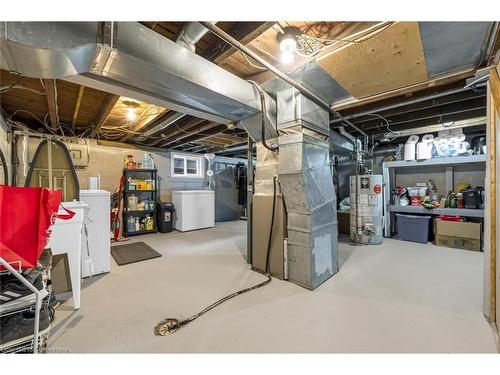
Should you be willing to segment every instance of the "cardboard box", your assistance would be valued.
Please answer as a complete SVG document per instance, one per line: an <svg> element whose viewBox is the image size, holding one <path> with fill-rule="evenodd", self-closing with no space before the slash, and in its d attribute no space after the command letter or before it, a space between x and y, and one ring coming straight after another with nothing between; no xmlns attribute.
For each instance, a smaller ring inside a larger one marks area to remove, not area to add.
<svg viewBox="0 0 500 375"><path fill-rule="evenodd" d="M465 222L455 222L439 220L435 220L435 239L434 244L440 246L475 251L481 251L481 233L482 235L481 223Z"/></svg>
<svg viewBox="0 0 500 375"><path fill-rule="evenodd" d="M252 201L253 226L252 241L252 264L255 269L265 272L265 269L269 234L271 223L273 197L268 195L254 194ZM280 279L284 279L284 241L287 225L287 220L283 197L278 194L275 205L275 216L274 225L271 243L271 252L269 256L269 270L271 275Z"/></svg>
<svg viewBox="0 0 500 375"><path fill-rule="evenodd" d="M338 232L341 234L345 234L349 235L350 233L350 211L343 211L337 210L337 212Z"/></svg>

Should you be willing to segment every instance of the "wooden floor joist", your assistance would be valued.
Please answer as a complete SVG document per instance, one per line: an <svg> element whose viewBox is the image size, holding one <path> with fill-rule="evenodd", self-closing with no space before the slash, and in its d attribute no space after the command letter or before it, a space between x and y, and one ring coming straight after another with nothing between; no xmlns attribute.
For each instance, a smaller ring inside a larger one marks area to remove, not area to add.
<svg viewBox="0 0 500 375"><path fill-rule="evenodd" d="M142 130L149 124L157 119L163 115L164 109L155 105L150 105L143 113L140 118L136 121L135 125L130 129L133 132L138 132ZM130 138L134 137L134 133L128 133L121 138L119 142L127 142Z"/></svg>
<svg viewBox="0 0 500 375"><path fill-rule="evenodd" d="M47 106L49 115L50 123L52 129L58 129L58 110L56 93L57 91L56 80L48 79L43 79L43 84L45 88L46 94Z"/></svg>
<svg viewBox="0 0 500 375"><path fill-rule="evenodd" d="M90 136L93 139L99 132L101 128L110 114L113 108L121 96L110 94L108 94L105 98L97 115L94 121L94 127Z"/></svg>
<svg viewBox="0 0 500 375"><path fill-rule="evenodd" d="M194 121L187 126L181 126L175 133L171 134L163 141L157 147L167 147L177 142L185 139L193 135L211 128L213 125L208 121L200 119L194 119L197 121Z"/></svg>
<svg viewBox="0 0 500 375"><path fill-rule="evenodd" d="M81 85L79 88L77 99L75 103L75 106L72 118L72 126L75 127L76 122L78 115L85 88L85 86Z"/></svg>

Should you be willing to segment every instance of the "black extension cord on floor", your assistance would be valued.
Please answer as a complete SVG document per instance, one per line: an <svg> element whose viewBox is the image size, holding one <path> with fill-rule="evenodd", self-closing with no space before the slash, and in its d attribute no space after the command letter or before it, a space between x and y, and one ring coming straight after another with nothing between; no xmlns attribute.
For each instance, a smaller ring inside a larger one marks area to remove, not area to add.
<svg viewBox="0 0 500 375"><path fill-rule="evenodd" d="M228 300L240 295L262 287L270 283L272 279L269 270L269 259L271 247L275 215L275 207L277 191L276 190L276 175L273 179L273 195L272 214L266 256L265 271L264 275L268 278L266 280L258 284L238 291L228 295L220 299L199 312L186 319L180 321L174 318L168 318L161 321L154 327L154 334L157 336L164 336L175 332L214 308Z"/></svg>

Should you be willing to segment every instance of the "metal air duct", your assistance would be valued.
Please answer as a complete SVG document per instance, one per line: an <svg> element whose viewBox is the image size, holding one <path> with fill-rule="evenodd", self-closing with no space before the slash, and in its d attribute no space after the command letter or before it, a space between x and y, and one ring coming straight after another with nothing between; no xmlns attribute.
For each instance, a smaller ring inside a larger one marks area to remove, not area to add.
<svg viewBox="0 0 500 375"><path fill-rule="evenodd" d="M209 30L198 22L186 22L176 41L178 44L190 50L194 53L196 48L196 44ZM217 22L211 22L211 24L215 24Z"/></svg>
<svg viewBox="0 0 500 375"><path fill-rule="evenodd" d="M260 111L260 99L251 84L137 22L2 22L0 26L0 68L29 77L52 79L62 79L117 95L129 97L215 122L224 123L239 121L257 115Z"/></svg>
<svg viewBox="0 0 500 375"><path fill-rule="evenodd" d="M338 271L336 197L330 163L328 137L329 133L328 112L301 94L294 87L277 93L279 141L279 179L287 210L288 248L288 272L289 280L309 289L314 289Z"/></svg>

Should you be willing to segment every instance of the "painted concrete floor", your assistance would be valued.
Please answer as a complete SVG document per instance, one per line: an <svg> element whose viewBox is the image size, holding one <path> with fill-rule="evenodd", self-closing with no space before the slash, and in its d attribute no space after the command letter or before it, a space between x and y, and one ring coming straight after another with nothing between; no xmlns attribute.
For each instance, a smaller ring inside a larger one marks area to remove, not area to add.
<svg viewBox="0 0 500 375"><path fill-rule="evenodd" d="M382 246L352 246L346 243L340 243L341 271L314 291L309 291L291 283L273 279L271 284L228 301L172 335L160 338L153 335L153 328L157 322L167 317L186 318L225 295L264 280L263 276L250 270L243 257L246 252L246 222L219 223L216 228L185 233L156 234L135 238L130 241L143 241L162 253L163 257L119 267L114 263L110 274L83 280L81 310L74 312L70 298L57 309L48 347L73 353L152 352L168 353L229 352L271 353L290 352L368 353L497 352L492 331L482 314L482 253L471 252L391 240L386 240Z"/></svg>

